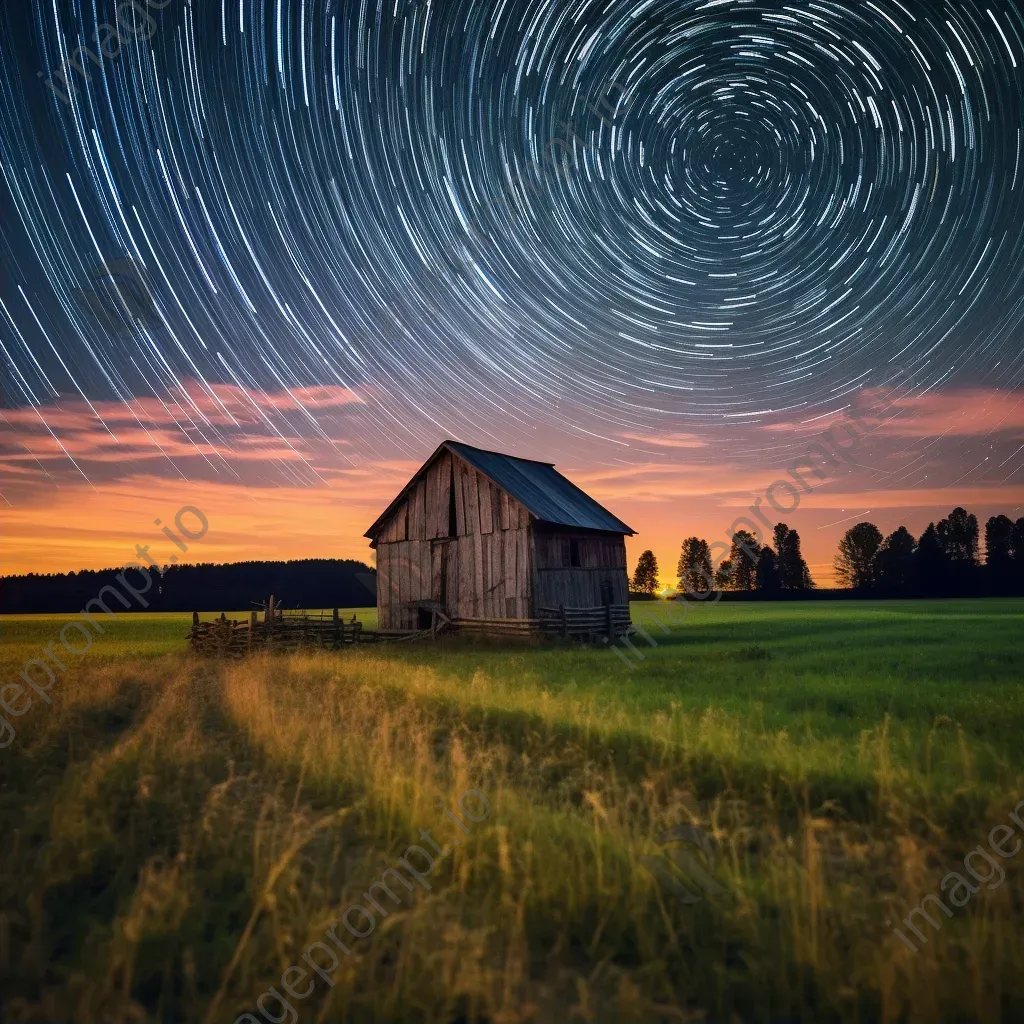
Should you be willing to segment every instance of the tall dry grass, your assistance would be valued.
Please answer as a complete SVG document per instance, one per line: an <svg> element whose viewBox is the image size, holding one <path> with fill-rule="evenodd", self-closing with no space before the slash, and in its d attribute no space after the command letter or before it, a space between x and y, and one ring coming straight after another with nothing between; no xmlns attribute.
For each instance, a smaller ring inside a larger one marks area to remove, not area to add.
<svg viewBox="0 0 1024 1024"><path fill-rule="evenodd" d="M23 758L8 769L4 808L19 815L3 846L4 929L0 943L5 1012L11 1020L232 1021L246 1011L355 902L426 828L443 844L458 834L438 809L471 788L486 793L493 811L430 877L431 889L391 910L306 1000L290 1000L302 1021L1000 1020L1024 1006L1024 855L1006 863L1007 881L993 892L983 889L914 955L884 924L901 920L1021 798L1008 791L1001 801L972 776L972 743L949 723L937 722L928 747L945 763L944 789L912 763L884 717L847 746L832 738L813 745L722 712L670 708L654 716L595 700L584 691L551 693L538 678L479 670L463 685L441 669L372 651L254 658L235 664L200 663L174 656L129 669L95 663L69 674L62 703L35 716ZM653 837L682 821L703 825L721 847L714 875L725 892L684 905L641 865L642 856L662 856Z"/></svg>

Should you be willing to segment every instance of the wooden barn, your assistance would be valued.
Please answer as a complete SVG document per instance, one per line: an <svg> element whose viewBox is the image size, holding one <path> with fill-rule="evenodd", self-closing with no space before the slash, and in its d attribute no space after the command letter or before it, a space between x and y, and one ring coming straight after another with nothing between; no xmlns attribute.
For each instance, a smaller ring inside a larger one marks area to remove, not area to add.
<svg viewBox="0 0 1024 1024"><path fill-rule="evenodd" d="M441 444L366 533L376 551L379 629L389 631L413 631L446 627L501 633L553 632L571 636L619 635L630 629L625 536L634 534L630 528L557 471L552 464L513 457L448 440Z"/></svg>

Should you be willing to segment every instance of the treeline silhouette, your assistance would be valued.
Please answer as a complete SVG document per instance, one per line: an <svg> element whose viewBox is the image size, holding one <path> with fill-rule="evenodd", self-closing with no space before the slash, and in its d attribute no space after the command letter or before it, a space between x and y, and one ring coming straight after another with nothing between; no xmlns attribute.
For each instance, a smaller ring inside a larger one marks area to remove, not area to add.
<svg viewBox="0 0 1024 1024"><path fill-rule="evenodd" d="M127 588L119 577L121 569L88 570L57 574L30 574L0 578L0 612L11 614L78 612L105 587L111 586L131 599L131 610L166 611L246 611L272 594L284 608L366 607L375 605L375 571L358 560L306 559L289 561L255 561L225 564L176 565L149 570L152 582L147 590L145 576L133 568L127 571ZM131 588L143 594L140 600L133 597Z"/></svg>
<svg viewBox="0 0 1024 1024"><path fill-rule="evenodd" d="M712 546L699 537L688 537L683 543L676 571L678 593L704 599L716 591L729 598L744 599L841 598L860 594L890 597L1024 596L1024 516L1014 521L1005 515L990 517L984 528L985 558L980 557L981 532L977 518L959 506L938 523L930 523L918 539L903 525L886 537L872 522L861 522L844 533L834 565L841 590L818 590L803 559L799 534L783 523L776 525L769 545L743 529L733 534L730 551L718 562L712 556ZM658 589L659 567L652 550L641 553L631 583L631 591L648 597Z"/></svg>
<svg viewBox="0 0 1024 1024"><path fill-rule="evenodd" d="M920 537L916 538L902 525L886 538L872 522L861 522L847 531L840 543L834 566L840 584L855 591L886 596L1024 596L1024 516L1014 521L1005 515L993 516L985 524L985 560L980 559L980 531L977 517L958 507L938 523L930 523Z"/></svg>

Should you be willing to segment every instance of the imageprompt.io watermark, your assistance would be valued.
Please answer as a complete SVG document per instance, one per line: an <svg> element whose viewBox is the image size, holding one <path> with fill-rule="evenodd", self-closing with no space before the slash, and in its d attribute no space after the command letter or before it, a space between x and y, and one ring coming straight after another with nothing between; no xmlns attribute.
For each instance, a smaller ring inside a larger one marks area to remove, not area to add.
<svg viewBox="0 0 1024 1024"><path fill-rule="evenodd" d="M93 630L98 636L106 631L93 613L101 610L108 620L118 621L118 615L110 606L111 599L116 600L125 612L132 609L132 599L144 609L150 606L144 595L153 587L152 569L160 576L162 570L160 564L149 555L150 544L136 544L136 554L147 563L129 561L115 577L122 590L111 584L103 586L94 598L88 601L77 618L67 622L59 632L59 643L66 653L59 654L54 650L58 640L51 640L43 650L41 657L30 659L19 674L24 683L0 683L0 707L11 720L26 714L33 704L33 697L26 691L26 686L47 704L52 704L51 692L57 681L56 671L65 672L68 666L61 660L69 654L81 656L90 650L94 640ZM178 535L158 518L153 523L162 527L162 532L183 553L189 548L182 537L193 543L205 536L209 527L208 519L193 505L185 505L173 516ZM16 730L9 720L0 714L0 750L9 747L16 737ZM127 574L131 570L139 575L136 584L130 583ZM167 560L171 565L178 561L178 555L171 555Z"/></svg>
<svg viewBox="0 0 1024 1024"><path fill-rule="evenodd" d="M406 899L411 903L416 887L395 866L383 871L379 879L372 882L361 896L372 910L358 902L351 903L323 934L330 944L319 939L310 943L300 958L307 966L291 965L281 974L280 985L289 998L299 1002L309 997L317 986L312 974L318 975L329 990L336 984L333 974L341 962L336 949L347 957L353 953L346 942L368 938L375 929L378 917L385 919L402 904L401 893L391 887L404 886ZM428 878L464 840L458 836L441 848L432 837L432 829L420 828L419 838L430 845L431 851L417 844L410 845L396 863L426 892L433 888ZM298 1012L276 986L271 986L256 1001L256 1012L243 1012L233 1024L264 1024L264 1018L274 1024L297 1024ZM464 822L480 823L488 819L492 808L487 796L479 789L469 789L458 796L459 817L439 799L436 805L465 837L473 832ZM220 1004L215 1000L207 1016L207 1023L211 1021ZM348 935L342 940L337 933L342 924ZM393 905L385 906L382 901L386 895ZM412 852L417 854L418 868L412 861Z"/></svg>
<svg viewBox="0 0 1024 1024"><path fill-rule="evenodd" d="M700 825L680 824L659 833L654 840L661 849L661 855L644 855L639 858L640 864L669 892L681 903L689 905L701 902L705 895L722 895L726 890L712 877L720 859L720 852L717 844Z"/></svg>
<svg viewBox="0 0 1024 1024"><path fill-rule="evenodd" d="M78 90L73 78L69 78L69 69L73 69L84 82L92 83L92 76L87 69L83 58L87 59L94 67L102 69L105 61L109 62L118 57L122 49L131 42L146 42L153 37L157 29L157 21L149 14L147 9L164 10L172 0L124 0L115 9L115 25L107 23L98 26L92 37L99 52L94 51L80 44L49 78L45 78L43 71L37 72L37 76L61 103L70 107L72 96L78 96ZM64 86L63 92L53 82L55 76Z"/></svg>

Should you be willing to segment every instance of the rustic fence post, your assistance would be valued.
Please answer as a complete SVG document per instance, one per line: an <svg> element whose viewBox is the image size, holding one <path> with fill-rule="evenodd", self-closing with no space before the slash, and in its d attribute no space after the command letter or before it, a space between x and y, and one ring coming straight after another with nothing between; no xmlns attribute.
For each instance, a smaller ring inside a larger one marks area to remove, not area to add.
<svg viewBox="0 0 1024 1024"><path fill-rule="evenodd" d="M250 613L248 639L247 646L250 651L254 645L257 631L257 624L258 616L256 611L252 610Z"/></svg>
<svg viewBox="0 0 1024 1024"><path fill-rule="evenodd" d="M612 639L614 634L612 606L610 603L605 606L606 618L606 625L607 635L609 639Z"/></svg>
<svg viewBox="0 0 1024 1024"><path fill-rule="evenodd" d="M339 646L339 609L335 607L332 612L333 628L333 646L336 650Z"/></svg>
<svg viewBox="0 0 1024 1024"><path fill-rule="evenodd" d="M563 638L568 636L568 630L566 610L563 604L559 604L559 612L561 623L561 634Z"/></svg>

